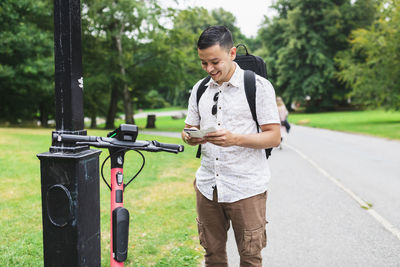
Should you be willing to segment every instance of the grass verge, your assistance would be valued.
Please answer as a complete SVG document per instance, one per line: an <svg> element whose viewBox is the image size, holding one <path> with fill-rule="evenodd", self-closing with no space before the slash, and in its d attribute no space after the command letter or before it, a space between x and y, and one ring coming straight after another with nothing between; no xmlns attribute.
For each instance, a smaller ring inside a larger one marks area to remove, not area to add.
<svg viewBox="0 0 400 267"><path fill-rule="evenodd" d="M307 114L297 114L293 113L289 115L289 121L296 124L313 127L322 128L346 132L359 133L392 139L400 139L400 112L386 112L382 110L371 110L369 111L334 112Z"/></svg>
<svg viewBox="0 0 400 267"><path fill-rule="evenodd" d="M146 164L142 173L130 184L125 193L124 200L131 217L130 224L128 259L124 265L128 266L197 266L201 258L202 250L198 242L197 236L195 202L194 193L192 184L195 171L200 163L194 156L194 148L185 146L186 152L178 155L166 153L145 153L146 159ZM30 129L0 128L0 181L0 194L2 199L0 203L0 261L2 266L43 266L40 167L36 154L48 151L50 144L50 129ZM109 197L109 189L100 181L101 231L102 266L109 266ZM129 152L126 157L125 179L134 175L140 163L140 156L133 152ZM147 140L152 140L156 139L162 142L181 143L179 139L140 135L138 139ZM89 131L89 135L105 136L107 131L98 130ZM100 157L100 163L104 160L108 153L104 150ZM110 165L106 164L104 173L108 173Z"/></svg>
<svg viewBox="0 0 400 267"><path fill-rule="evenodd" d="M321 128L354 133L358 133L387 138L400 140L400 112L386 112L382 110L373 110L369 111L332 112L307 114L303 113L291 113L288 120L292 123L312 127ZM184 126L184 119L173 119L169 116L157 117L156 122L156 129L146 129L147 130L180 132ZM145 129L146 124L146 118L139 118L134 121L141 129Z"/></svg>

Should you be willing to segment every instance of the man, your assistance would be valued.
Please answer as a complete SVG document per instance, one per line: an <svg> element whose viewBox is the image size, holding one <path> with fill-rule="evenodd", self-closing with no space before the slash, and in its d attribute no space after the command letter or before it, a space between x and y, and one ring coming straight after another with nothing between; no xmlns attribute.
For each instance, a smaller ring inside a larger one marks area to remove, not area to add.
<svg viewBox="0 0 400 267"><path fill-rule="evenodd" d="M266 244L266 235L265 230L266 218L265 214L266 208L267 186L271 175L265 153L265 148L276 147L280 142L280 124L273 87L267 80L257 75L256 80L256 99L257 117L262 132L258 133L245 95L243 70L233 61L236 56L236 49L233 45L231 32L225 26L213 26L207 28L201 35L198 41L198 53L203 69L211 76L211 80L206 84L208 87L201 97L198 106L196 100L196 93L201 81L195 85L190 96L185 128L195 127L205 129L213 126L218 130L208 134L203 138L195 138L182 131L182 139L191 146L202 144L202 158L201 165L196 174L195 186L197 205L199 237L201 245L205 248L205 266L228 266L226 251L227 231L232 223L240 256L241 266L262 266L261 250Z"/></svg>

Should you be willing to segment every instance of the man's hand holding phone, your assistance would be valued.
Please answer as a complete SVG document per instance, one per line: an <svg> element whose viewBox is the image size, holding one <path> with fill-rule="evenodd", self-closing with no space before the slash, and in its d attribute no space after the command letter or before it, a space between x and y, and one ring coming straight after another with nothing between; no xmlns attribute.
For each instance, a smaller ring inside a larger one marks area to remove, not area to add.
<svg viewBox="0 0 400 267"><path fill-rule="evenodd" d="M184 131L185 136L184 137L184 141L190 145L193 145L204 144L207 142L204 137L207 133L216 131L217 130L213 127L208 128L204 130L199 130L198 128L194 127L190 128L185 128Z"/></svg>

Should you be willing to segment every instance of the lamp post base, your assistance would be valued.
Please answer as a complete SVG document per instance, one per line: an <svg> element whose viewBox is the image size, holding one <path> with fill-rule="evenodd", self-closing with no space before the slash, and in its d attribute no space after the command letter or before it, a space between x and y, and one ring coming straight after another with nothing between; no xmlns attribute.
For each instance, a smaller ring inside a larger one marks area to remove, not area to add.
<svg viewBox="0 0 400 267"><path fill-rule="evenodd" d="M40 160L41 170L42 212L43 234L44 266L100 266L100 209L99 186L99 160L100 150L94 150L88 149L77 153L55 153L45 152L37 155Z"/></svg>

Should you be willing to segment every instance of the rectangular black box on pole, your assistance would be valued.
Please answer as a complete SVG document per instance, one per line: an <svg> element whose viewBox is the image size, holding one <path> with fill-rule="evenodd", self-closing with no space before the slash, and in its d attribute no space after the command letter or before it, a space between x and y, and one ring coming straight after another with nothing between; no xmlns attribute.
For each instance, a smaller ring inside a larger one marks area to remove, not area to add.
<svg viewBox="0 0 400 267"><path fill-rule="evenodd" d="M53 142L48 152L37 155L40 160L41 174L42 211L43 236L44 266L55 266L59 267L76 266L101 266L100 245L100 210L99 187L99 158L100 150L91 150L88 146L71 143ZM83 99L83 85L82 62L80 0L54 0L54 32L55 66L56 133L64 134L86 135L84 128Z"/></svg>
<svg viewBox="0 0 400 267"><path fill-rule="evenodd" d="M102 152L98 150L88 150L76 154L58 153L43 153L38 155L41 165L42 212L43 234L44 266L100 266L100 228L99 185L99 154Z"/></svg>

